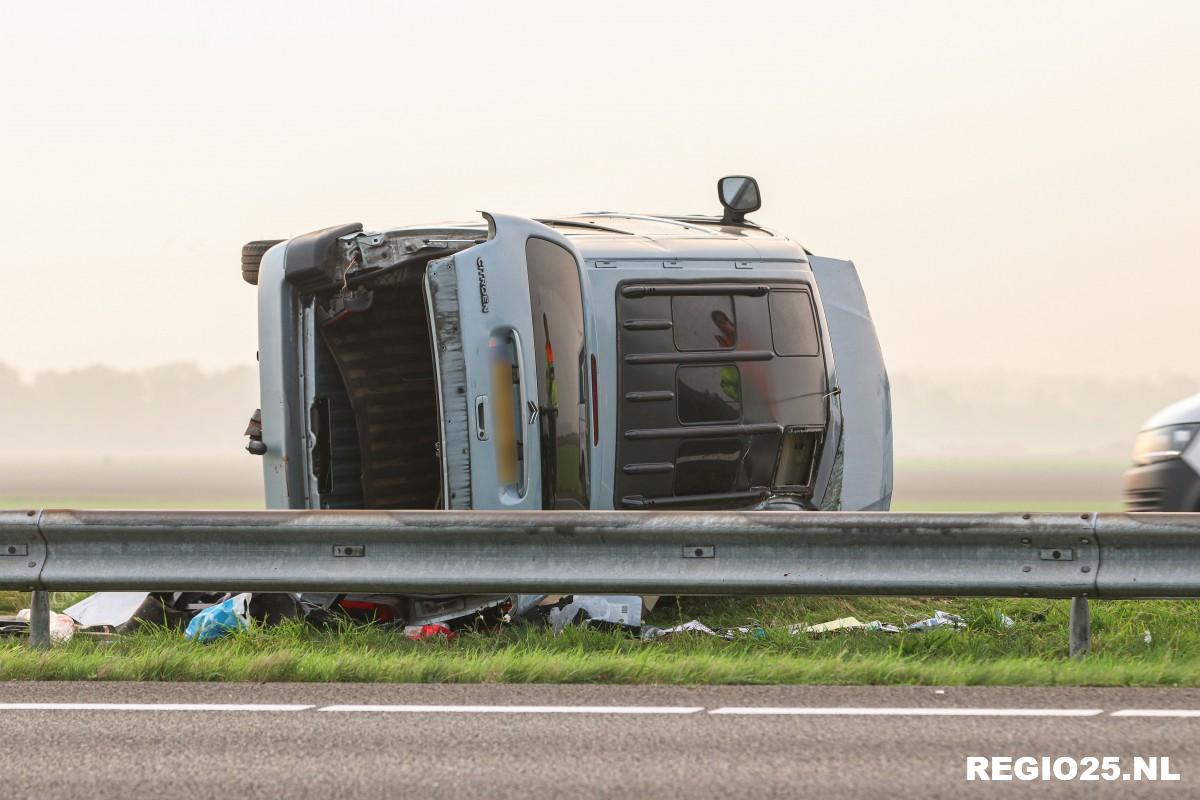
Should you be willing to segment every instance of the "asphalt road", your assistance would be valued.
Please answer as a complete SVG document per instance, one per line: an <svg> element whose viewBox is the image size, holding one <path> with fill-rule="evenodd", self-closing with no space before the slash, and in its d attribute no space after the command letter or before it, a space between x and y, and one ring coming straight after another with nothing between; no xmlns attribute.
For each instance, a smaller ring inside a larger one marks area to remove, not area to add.
<svg viewBox="0 0 1200 800"><path fill-rule="evenodd" d="M1200 796L1200 689L838 687L636 687L632 686L0 683L0 724L5 750L0 759L0 796L7 798L319 798L470 797L477 798L604 797L621 798L840 797L989 797L1031 791L1052 796ZM1134 756L1166 756L1180 781L988 783L966 781L967 756L1088 756L1122 756L1126 770Z"/></svg>

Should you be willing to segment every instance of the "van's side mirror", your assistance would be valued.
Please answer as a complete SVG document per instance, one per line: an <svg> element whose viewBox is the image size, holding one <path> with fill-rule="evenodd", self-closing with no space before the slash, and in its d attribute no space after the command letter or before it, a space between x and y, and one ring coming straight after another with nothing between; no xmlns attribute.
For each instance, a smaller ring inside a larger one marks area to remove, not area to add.
<svg viewBox="0 0 1200 800"><path fill-rule="evenodd" d="M727 176L720 179L718 183L718 193L720 201L725 210L722 220L723 223L740 223L744 221L746 214L758 210L761 206L761 198L759 188L755 178L748 176Z"/></svg>

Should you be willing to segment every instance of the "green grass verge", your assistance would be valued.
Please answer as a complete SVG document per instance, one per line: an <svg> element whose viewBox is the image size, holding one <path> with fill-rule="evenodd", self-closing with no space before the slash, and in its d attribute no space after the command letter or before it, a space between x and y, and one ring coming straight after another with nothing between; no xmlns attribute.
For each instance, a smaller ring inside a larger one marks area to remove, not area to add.
<svg viewBox="0 0 1200 800"><path fill-rule="evenodd" d="M153 629L109 641L78 639L44 653L30 651L20 640L0 641L0 679L52 680L290 681L716 684L1143 685L1200 686L1200 601L1114 601L1093 603L1093 654L1077 661L1066 658L1068 605L1065 601L890 598L816 598L694 599L667 602L651 615L650 623L664 625L696 617L710 625L761 624L764 634L727 641L693 634L645 643L620 632L570 629L558 638L535 626L460 635L452 640L408 641L397 631L378 626L347 626L337 630L318 630L299 622L244 631L207 646L186 642L178 631ZM786 624L824 621L845 615L900 623L924 617L936 607L964 615L970 626L966 631L935 630L924 634L834 633L817 637L788 635ZM1016 619L1015 628L1002 627L997 611ZM1152 632L1152 644L1144 642L1145 631Z"/></svg>

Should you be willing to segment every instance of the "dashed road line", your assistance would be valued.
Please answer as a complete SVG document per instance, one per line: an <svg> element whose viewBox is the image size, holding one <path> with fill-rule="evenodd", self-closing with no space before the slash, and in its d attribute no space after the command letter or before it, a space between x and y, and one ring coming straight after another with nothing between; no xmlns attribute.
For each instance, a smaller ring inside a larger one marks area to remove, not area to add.
<svg viewBox="0 0 1200 800"><path fill-rule="evenodd" d="M1118 717L1200 717L1200 709L1124 709L1111 712L1111 716Z"/></svg>
<svg viewBox="0 0 1200 800"><path fill-rule="evenodd" d="M200 703L107 703L103 702L85 703L80 702L60 703L0 703L0 710L71 710L94 711L237 711L262 712L301 711L315 708L310 704L222 704Z"/></svg>
<svg viewBox="0 0 1200 800"><path fill-rule="evenodd" d="M508 705L331 705L318 709L324 712L372 712L395 713L479 713L526 714L694 714L704 711L704 707L650 706L560 706Z"/></svg>
<svg viewBox="0 0 1200 800"><path fill-rule="evenodd" d="M803 715L826 716L989 716L1012 717L1019 716L1074 717L1095 716L1103 714L1103 709L1049 709L1027 708L955 708L841 707L723 707L709 711L709 715Z"/></svg>

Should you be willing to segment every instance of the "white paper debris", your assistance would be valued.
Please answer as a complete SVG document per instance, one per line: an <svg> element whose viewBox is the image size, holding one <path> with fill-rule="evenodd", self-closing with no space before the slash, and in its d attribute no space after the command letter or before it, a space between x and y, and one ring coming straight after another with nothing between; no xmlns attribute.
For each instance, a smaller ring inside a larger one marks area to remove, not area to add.
<svg viewBox="0 0 1200 800"><path fill-rule="evenodd" d="M932 629L941 628L962 629L966 627L966 623L960 616L939 610L935 610L934 616L911 624L906 628L910 631L921 632Z"/></svg>
<svg viewBox="0 0 1200 800"><path fill-rule="evenodd" d="M717 636L718 634L707 626L697 620L694 620L666 629L649 626L643 627L641 635L643 639L655 639L674 634L689 632Z"/></svg>
<svg viewBox="0 0 1200 800"><path fill-rule="evenodd" d="M866 624L854 617L847 617L833 620L828 622L812 625L798 624L790 626L788 630L791 634L810 633L820 633L838 630L853 629L866 630Z"/></svg>
<svg viewBox="0 0 1200 800"><path fill-rule="evenodd" d="M897 626L881 622L877 620L865 623L854 617L845 617L814 625L797 624L789 627L789 633L796 635L806 633L810 634L846 630L875 631L894 633L901 632Z"/></svg>
<svg viewBox="0 0 1200 800"><path fill-rule="evenodd" d="M629 627L640 627L642 620L641 596L604 596L574 595L571 603L564 607L551 609L549 619L554 635L560 634L566 625L573 623L581 611L587 621L609 623Z"/></svg>
<svg viewBox="0 0 1200 800"><path fill-rule="evenodd" d="M90 595L62 612L77 622L81 627L108 626L116 627L129 621L149 596L149 592L101 592Z"/></svg>

